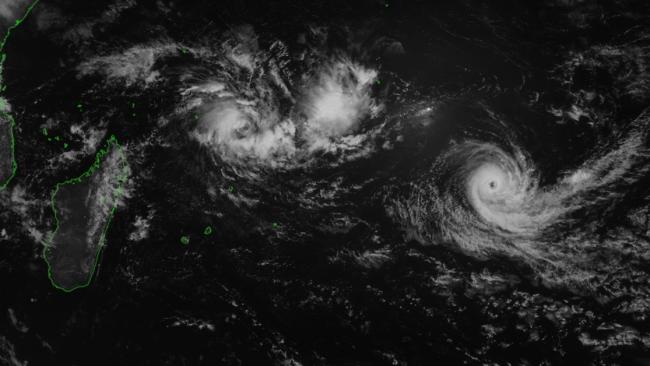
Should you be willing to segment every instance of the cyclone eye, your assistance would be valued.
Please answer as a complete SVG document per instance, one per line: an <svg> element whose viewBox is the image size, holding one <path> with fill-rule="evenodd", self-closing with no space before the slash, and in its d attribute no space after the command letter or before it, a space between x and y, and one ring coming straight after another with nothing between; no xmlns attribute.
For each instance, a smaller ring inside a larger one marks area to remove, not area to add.
<svg viewBox="0 0 650 366"><path fill-rule="evenodd" d="M488 184L491 189L495 189L497 185L498 184L494 181L490 181L489 184Z"/></svg>

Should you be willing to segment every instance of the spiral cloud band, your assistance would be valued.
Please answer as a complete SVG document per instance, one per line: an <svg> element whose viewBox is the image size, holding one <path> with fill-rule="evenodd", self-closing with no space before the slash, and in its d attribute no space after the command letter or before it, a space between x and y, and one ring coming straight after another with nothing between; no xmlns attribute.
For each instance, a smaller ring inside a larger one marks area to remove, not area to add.
<svg viewBox="0 0 650 366"><path fill-rule="evenodd" d="M647 133L648 114L644 113L633 122L615 145L605 145L594 150L592 157L581 166L557 179L555 184L540 186L539 173L531 159L518 145L515 139L510 137L502 144L491 141L467 140L456 144L435 160L433 166L412 188L408 198L396 202L393 212L405 225L414 238L426 245L441 243L481 259L488 259L494 256L505 256L528 263L545 281L557 284L567 280L584 284L597 277L598 262L605 259L588 255L588 248L593 245L605 250L613 250L616 255L606 259L612 261L625 255L621 242L632 240L645 246L649 243L620 235L604 241L598 238L597 232L608 211L629 194L629 187L636 184L647 175L650 156Z"/></svg>

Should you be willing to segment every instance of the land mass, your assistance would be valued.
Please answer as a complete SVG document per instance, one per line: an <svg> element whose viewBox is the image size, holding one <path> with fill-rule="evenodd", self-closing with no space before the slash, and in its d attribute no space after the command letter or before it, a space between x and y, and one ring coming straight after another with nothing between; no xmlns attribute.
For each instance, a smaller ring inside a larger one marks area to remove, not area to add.
<svg viewBox="0 0 650 366"><path fill-rule="evenodd" d="M5 100L0 97L0 190L4 189L9 183L14 176L17 169L14 152L15 145L14 136L14 122L12 118L9 114L9 108ZM2 81L2 75L4 62L6 58L4 51L5 46L13 30L22 24L39 1L37 0L28 6L22 17L16 20L12 26L8 28L4 36L0 41L0 91L4 91L5 87ZM0 5L0 18L8 19L12 13L10 10L10 4L13 8L17 8L20 4L16 3Z"/></svg>
<svg viewBox="0 0 650 366"><path fill-rule="evenodd" d="M122 188L128 174L126 157L115 136L111 136L106 143L106 146L97 153L95 161L87 171L78 177L56 184L51 197L56 226L44 250L43 256L49 266L48 275L53 285L61 290L70 291L89 285L98 263L101 250L105 244L107 232L118 202L123 192Z"/></svg>

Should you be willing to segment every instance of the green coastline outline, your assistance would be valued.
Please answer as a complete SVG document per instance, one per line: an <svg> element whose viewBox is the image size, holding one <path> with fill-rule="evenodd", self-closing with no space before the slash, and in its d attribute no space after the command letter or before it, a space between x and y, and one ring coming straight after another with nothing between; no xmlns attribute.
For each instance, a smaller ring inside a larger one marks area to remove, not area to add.
<svg viewBox="0 0 650 366"><path fill-rule="evenodd" d="M86 171L76 178L72 178L56 184L51 194L51 205L55 220L55 228L50 237L46 242L43 249L42 256L46 263L48 268L48 277L52 285L57 289L67 293L89 286L93 278L100 259L106 236L114 215L117 208L117 200L123 193L123 187L126 180L126 174L118 176L119 185L113 193L113 195L116 200L111 209L107 217L107 221L101 234L99 240L99 244L92 268L85 283L71 288L62 287L57 284L52 277L52 266L48 260L47 253L60 226L57 209L55 203L55 197L60 187L65 185L81 183L85 179L91 177L101 165L105 157L111 150L112 146L116 146L123 155L123 148L119 143L115 135L111 135L105 144L105 148L100 149L96 154L95 161ZM125 165L120 168L126 168L126 158L124 157Z"/></svg>
<svg viewBox="0 0 650 366"><path fill-rule="evenodd" d="M14 119L9 113L2 111L0 114L9 121L9 128L12 171L11 173L4 182L0 182L0 191L7 187L16 174L17 170L17 163L15 155L15 136L14 131L16 124ZM13 30L15 30L19 25L23 23L32 11L39 1L40 0L36 0L31 4L30 4L21 18L17 19L13 25L9 27L2 40L0 43L0 71L4 72L3 68L6 57L6 53L3 52L6 44ZM4 92L6 87L4 85L0 85L0 92Z"/></svg>

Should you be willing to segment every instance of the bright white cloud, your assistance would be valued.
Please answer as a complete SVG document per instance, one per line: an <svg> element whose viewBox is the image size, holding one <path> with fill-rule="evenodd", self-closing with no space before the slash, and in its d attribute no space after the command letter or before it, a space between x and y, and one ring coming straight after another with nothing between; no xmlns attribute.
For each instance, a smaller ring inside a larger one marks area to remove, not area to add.
<svg viewBox="0 0 650 366"><path fill-rule="evenodd" d="M340 59L324 67L319 73L315 84L310 86L306 92L303 108L307 116L306 138L310 141L311 149L321 148L328 144L330 138L337 137L353 132L363 118L369 115L375 115L381 108L371 96L371 87L377 77L377 71L366 68L347 59Z"/></svg>

